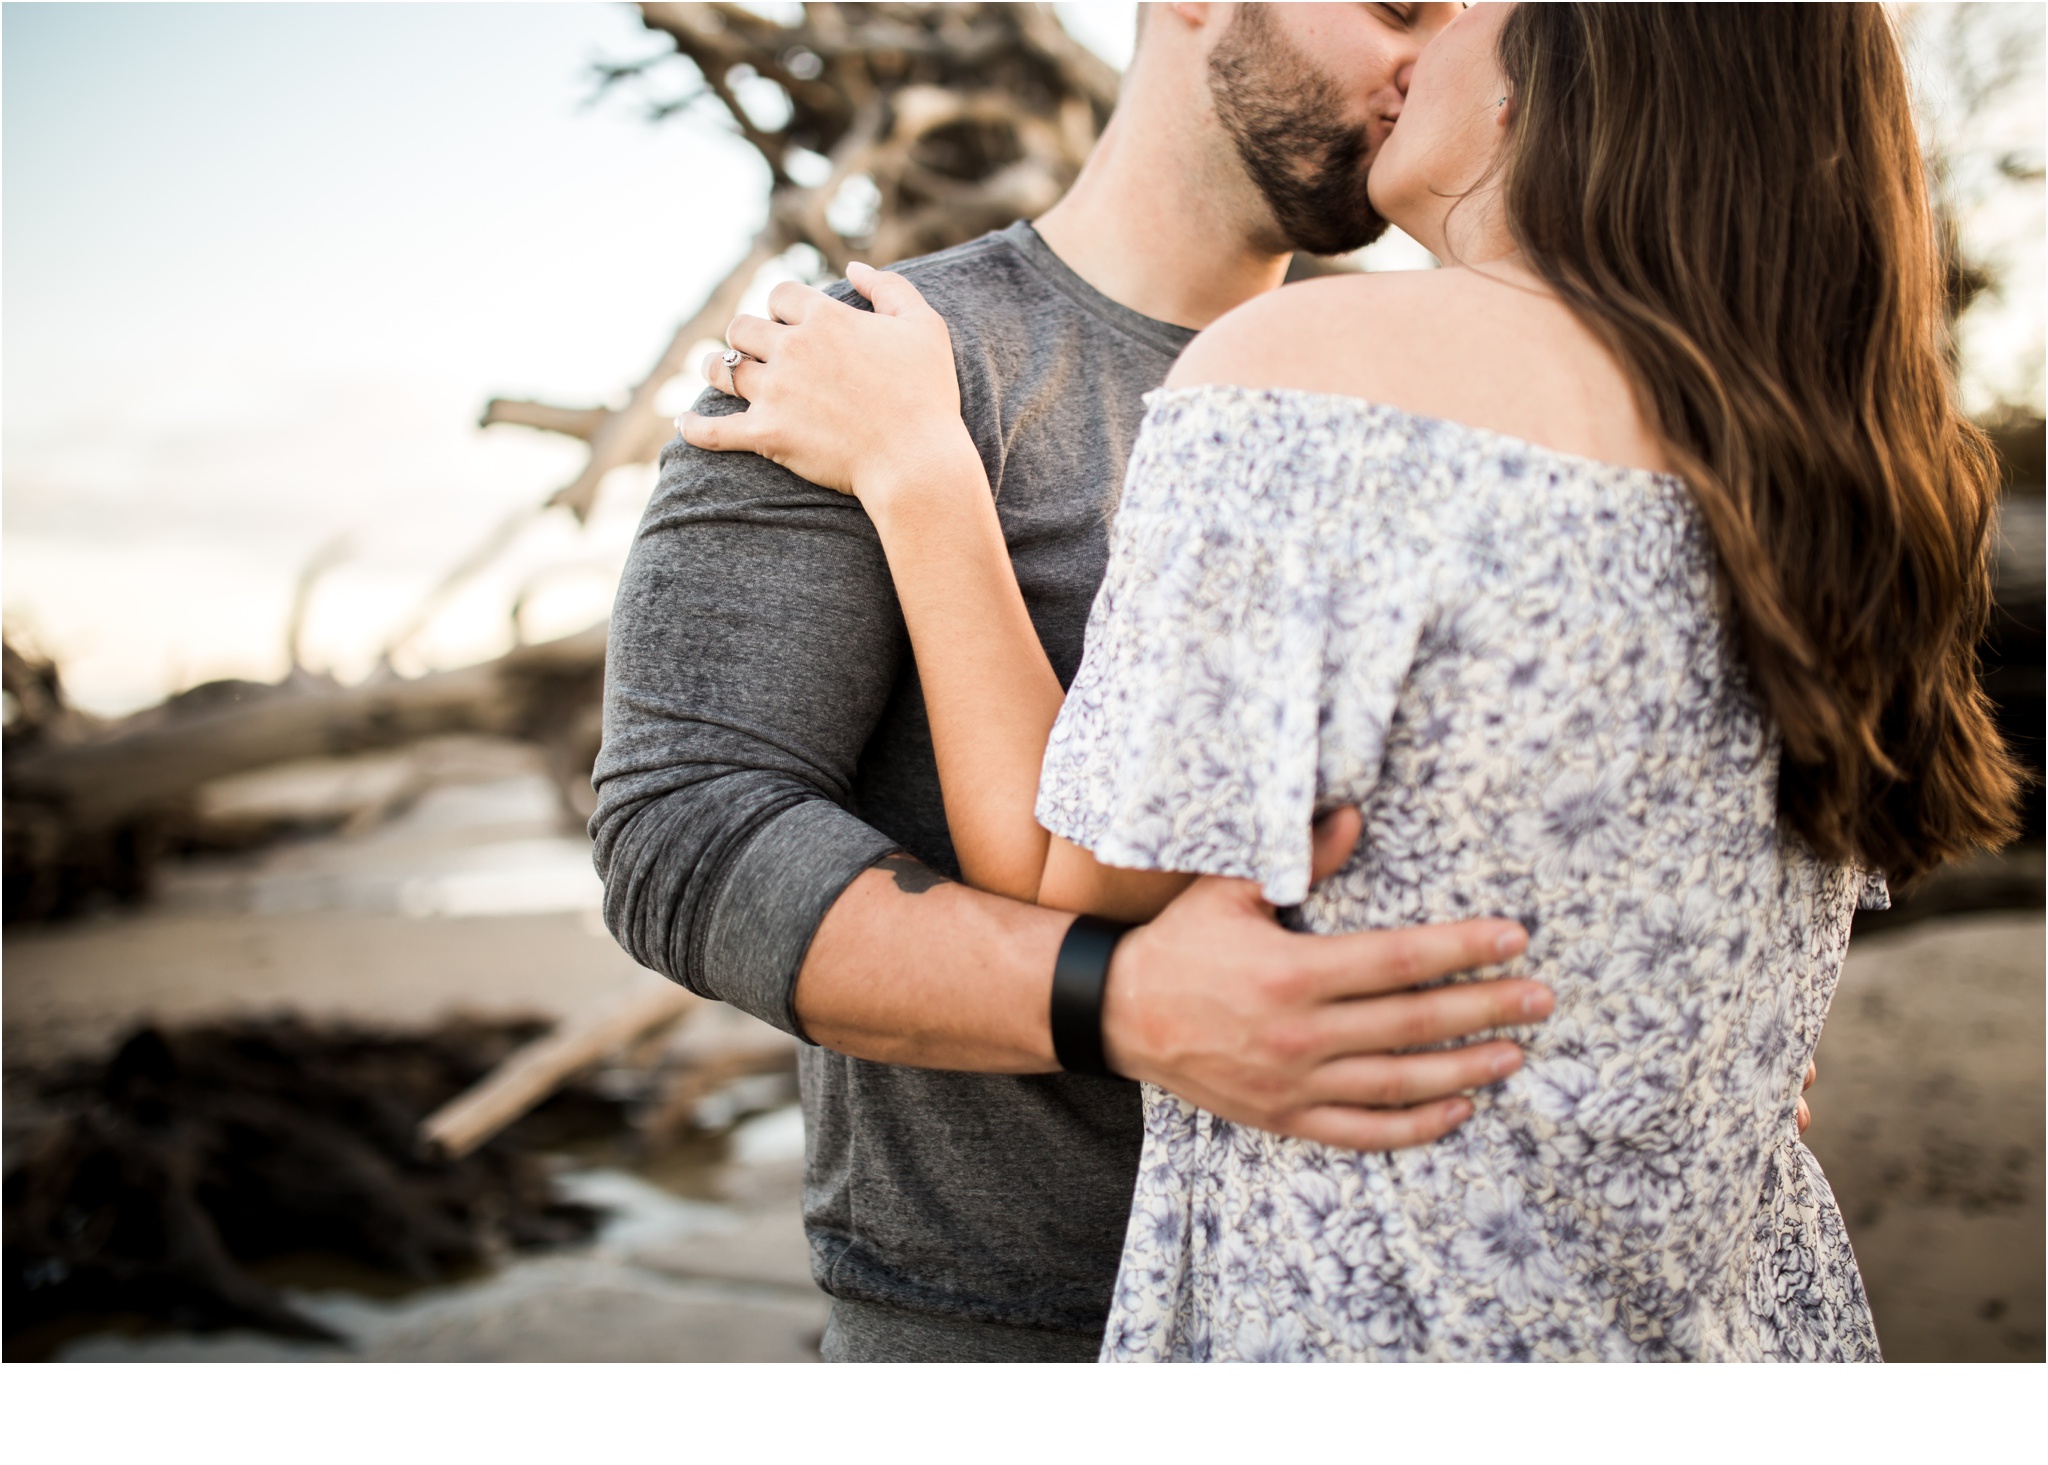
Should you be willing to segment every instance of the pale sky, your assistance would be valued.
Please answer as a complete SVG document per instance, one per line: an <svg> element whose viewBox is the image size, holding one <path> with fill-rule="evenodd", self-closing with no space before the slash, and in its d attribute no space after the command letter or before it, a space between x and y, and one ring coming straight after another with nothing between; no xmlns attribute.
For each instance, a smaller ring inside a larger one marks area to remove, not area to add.
<svg viewBox="0 0 2048 1465"><path fill-rule="evenodd" d="M477 430L475 416L494 393L581 404L618 400L760 225L766 174L749 148L701 121L649 125L624 93L589 107L589 64L666 50L625 5L7 4L0 8L0 397L4 603L8 629L58 657L76 698L96 711L126 710L208 677L280 675L285 614L295 573L321 545L346 534L355 556L323 583L310 620L313 659L355 676L424 590L502 516L574 475L581 445L518 429ZM530 584L534 634L568 633L602 616L652 469L616 473L588 530L555 515L439 623L416 664L459 664L503 649L509 601ZM1132 4L1061 5L1073 30L1116 65L1128 59ZM2039 282L2018 313L2039 341Z"/></svg>
<svg viewBox="0 0 2048 1465"><path fill-rule="evenodd" d="M617 399L745 246L764 216L765 170L746 146L699 124L649 125L624 95L588 108L590 62L667 49L624 5L6 5L0 14L4 67L4 369L6 618L56 654L82 703L114 711L211 675L278 675L285 610L297 567L335 534L352 535L357 552L314 603L314 647L353 674L442 569L513 506L538 500L577 469L581 445L518 429L477 430L476 414L493 393L581 403ZM623 472L589 533L551 522L428 645L439 662L495 651L518 576L564 560L533 629L566 632L599 617L648 474Z"/></svg>

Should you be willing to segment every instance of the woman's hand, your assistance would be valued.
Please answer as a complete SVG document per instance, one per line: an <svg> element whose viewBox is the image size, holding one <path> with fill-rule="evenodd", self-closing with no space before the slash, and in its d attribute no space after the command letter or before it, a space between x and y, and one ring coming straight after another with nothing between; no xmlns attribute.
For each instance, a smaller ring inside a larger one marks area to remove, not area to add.
<svg viewBox="0 0 2048 1465"><path fill-rule="evenodd" d="M707 357L704 372L714 387L748 401L747 412L714 418L688 412L676 424L687 442L712 451L753 451L819 485L858 497L872 513L904 485L957 485L964 475L983 481L978 454L963 424L950 337L945 321L902 276L857 264L849 266L848 281L875 306L869 314L792 281L777 286L768 299L772 320L736 316L727 341L744 358L728 365L730 354Z"/></svg>

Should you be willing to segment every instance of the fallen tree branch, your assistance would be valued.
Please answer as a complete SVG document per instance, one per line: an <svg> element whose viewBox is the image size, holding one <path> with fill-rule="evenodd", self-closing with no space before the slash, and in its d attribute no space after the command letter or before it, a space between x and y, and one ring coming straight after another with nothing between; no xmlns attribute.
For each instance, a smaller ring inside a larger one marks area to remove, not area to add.
<svg viewBox="0 0 2048 1465"><path fill-rule="evenodd" d="M389 679L352 687L240 685L217 706L181 715L161 707L106 726L91 738L24 749L7 761L8 802L32 801L56 805L75 829L103 827L176 802L213 779L299 758L337 755L395 746L454 731L536 738L559 713L565 683L588 695L601 683L606 627L601 625L570 637L517 649L493 662L409 679Z"/></svg>
<svg viewBox="0 0 2048 1465"><path fill-rule="evenodd" d="M422 1121L418 1134L425 1152L450 1160L462 1159L549 1096L559 1086L620 1048L626 1047L653 1030L682 1019L703 1000L676 986L664 986L593 1020L538 1039L510 1055L495 1071Z"/></svg>

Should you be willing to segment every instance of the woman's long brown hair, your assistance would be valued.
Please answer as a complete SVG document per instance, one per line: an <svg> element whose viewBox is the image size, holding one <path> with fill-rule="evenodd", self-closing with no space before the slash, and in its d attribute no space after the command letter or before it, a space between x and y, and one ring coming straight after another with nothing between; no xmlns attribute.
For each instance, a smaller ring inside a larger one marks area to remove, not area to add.
<svg viewBox="0 0 2048 1465"><path fill-rule="evenodd" d="M2013 838L2019 769L1994 730L1974 652L1991 607L1989 567L1996 473L1988 438L1959 414L1946 347L1942 259L1910 110L1904 61L1888 15L1876 4L1523 4L1504 23L1499 55L1514 98L1503 178L1508 222L1526 260L1615 351L1699 506L1719 557L1734 627L1754 686L1781 734L1780 816L1821 858L1862 863L1905 881L1954 856Z"/></svg>

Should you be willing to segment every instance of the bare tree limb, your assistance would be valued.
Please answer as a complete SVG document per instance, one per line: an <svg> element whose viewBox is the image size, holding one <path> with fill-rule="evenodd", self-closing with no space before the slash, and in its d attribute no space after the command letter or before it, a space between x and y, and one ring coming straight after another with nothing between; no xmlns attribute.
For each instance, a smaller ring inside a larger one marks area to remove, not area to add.
<svg viewBox="0 0 2048 1465"><path fill-rule="evenodd" d="M736 3L643 4L644 26L673 44L671 63L694 73L669 95L712 96L770 170L766 225L628 393L612 407L496 399L483 408L482 426L515 425L574 437L588 446L580 471L541 502L518 508L458 559L388 638L377 674L348 689L304 672L304 622L324 559L307 565L285 629L295 671L283 684L208 683L137 716L104 725L62 706L54 669L8 653L6 865L9 913L41 916L68 909L97 889L130 896L144 890L159 828L204 781L290 759L396 745L445 732L507 733L542 747L568 813L588 813L588 774L599 736L604 628L559 642L522 647L488 665L406 679L391 666L458 594L555 508L586 520L613 469L654 460L673 433L656 402L700 341L719 339L764 264L805 244L835 273L859 256L883 263L945 248L1049 208L1077 174L1116 101L1116 73L1066 36L1046 4L808 3L793 15L765 15ZM597 68L599 88L648 82L664 66L656 58ZM878 205L864 221L836 208L849 188L871 188Z"/></svg>
<svg viewBox="0 0 2048 1465"><path fill-rule="evenodd" d="M567 408L526 400L494 398L487 403L478 425L482 427L504 424L524 426L575 437L588 442L604 420L608 409L600 407L582 408Z"/></svg>
<svg viewBox="0 0 2048 1465"><path fill-rule="evenodd" d="M295 583L292 601L288 614L285 638L289 677L296 678L309 674L304 653L304 625L315 589L322 577L353 554L353 547L348 537L344 534L328 541L304 565Z"/></svg>

